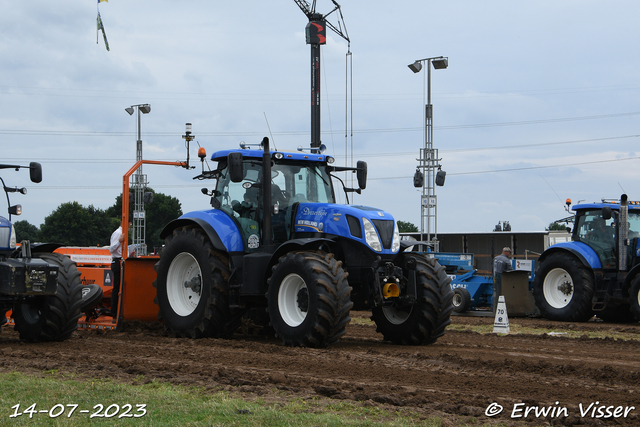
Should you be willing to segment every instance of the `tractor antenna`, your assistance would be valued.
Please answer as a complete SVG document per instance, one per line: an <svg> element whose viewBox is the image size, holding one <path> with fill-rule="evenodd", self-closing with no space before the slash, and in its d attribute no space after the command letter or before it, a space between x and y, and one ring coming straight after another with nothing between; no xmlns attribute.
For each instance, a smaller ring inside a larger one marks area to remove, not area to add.
<svg viewBox="0 0 640 427"><path fill-rule="evenodd" d="M266 112L263 112L265 119L270 135L272 142L273 140L274 150L277 151L277 148L275 144L275 141L272 134L269 124L266 114Z"/></svg>

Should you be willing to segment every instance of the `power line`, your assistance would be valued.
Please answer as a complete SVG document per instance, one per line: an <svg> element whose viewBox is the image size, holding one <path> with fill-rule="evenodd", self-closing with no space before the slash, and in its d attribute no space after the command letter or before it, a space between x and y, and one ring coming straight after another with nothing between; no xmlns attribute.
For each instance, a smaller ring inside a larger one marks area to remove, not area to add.
<svg viewBox="0 0 640 427"><path fill-rule="evenodd" d="M559 165L535 166L516 168L481 171L464 172L452 173L448 173L449 176L464 175L473 175L493 173L508 172L540 169L559 168L571 166L575 166L605 163L617 162L633 160L638 160L640 157L629 157L631 158L602 160L589 162L568 163ZM411 179L413 176L403 176L399 177L391 177L371 178L367 178L371 180L406 179Z"/></svg>
<svg viewBox="0 0 640 427"><path fill-rule="evenodd" d="M531 125L563 122L605 119L627 117L640 115L640 112L619 113L600 115L519 121L469 124L434 126L434 129L445 130L498 127ZM54 135L69 136L97 137L132 136L135 132L109 131L42 130L0 129L0 134L15 135L50 136ZM403 128L391 128L355 129L351 132L358 134L393 133L424 131L424 127L407 127ZM220 137L224 136L237 137L256 135L262 135L264 131L241 131L207 132L199 132L199 136L211 136ZM145 132L145 136L156 137L180 137L180 133L172 132ZM273 135L307 135L309 131L274 131ZM324 131L323 134L342 134L344 130Z"/></svg>

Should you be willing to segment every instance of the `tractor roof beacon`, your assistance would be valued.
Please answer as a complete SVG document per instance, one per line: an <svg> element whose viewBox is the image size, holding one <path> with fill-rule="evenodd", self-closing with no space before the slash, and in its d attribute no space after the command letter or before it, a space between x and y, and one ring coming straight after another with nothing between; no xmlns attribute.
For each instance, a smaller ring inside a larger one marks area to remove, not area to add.
<svg viewBox="0 0 640 427"><path fill-rule="evenodd" d="M247 318L266 328L271 327L284 344L294 346L324 347L338 341L350 320L350 310L371 310L373 319L385 340L400 344L422 344L436 342L450 322L452 293L444 267L420 254L404 251L395 220L388 212L371 207L336 204L332 177L334 172L351 172L357 175L358 188L343 188L346 196L350 192L360 193L366 186L367 164L359 161L356 168L334 166L332 157L322 154L320 148L312 148L311 153L270 150L268 138L264 138L260 149L240 149L215 152L210 159L218 164L216 170L205 170L205 153L201 148L202 173L193 179L216 181L215 189L203 188L202 192L210 197L212 209L189 212L168 224L162 232L165 244L156 267L157 277L155 283L160 316L171 335L191 338L228 336Z"/></svg>
<svg viewBox="0 0 640 427"><path fill-rule="evenodd" d="M533 285L534 299L543 316L553 320L572 321L584 321L595 315L606 321L628 322L640 319L640 239L640 202L631 202L624 193L619 200L603 200L599 203L578 204L572 208L575 212L575 224L572 234L572 241L551 246L540 257Z"/></svg>
<svg viewBox="0 0 640 427"><path fill-rule="evenodd" d="M20 215L22 210L20 205L11 206L8 193L26 194L26 188L6 187L3 177L0 177L9 207L8 218L0 217L0 325L7 322L7 313L11 310L11 316L22 340L31 342L46 341L61 341L69 338L76 329L78 320L81 315L82 291L80 276L75 264L66 255L50 253L61 245L47 244L32 245L27 239L17 245L15 229L11 221L11 215ZM29 168L31 182L39 183L42 179L42 169L39 163L31 162L29 166L0 164L0 169L12 169Z"/></svg>

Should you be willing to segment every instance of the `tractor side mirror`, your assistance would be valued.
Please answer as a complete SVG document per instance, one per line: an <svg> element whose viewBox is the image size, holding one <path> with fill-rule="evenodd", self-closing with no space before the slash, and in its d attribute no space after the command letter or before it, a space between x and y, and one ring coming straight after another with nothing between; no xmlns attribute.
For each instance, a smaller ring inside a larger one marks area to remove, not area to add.
<svg viewBox="0 0 640 427"><path fill-rule="evenodd" d="M243 180L244 175L243 171L242 154L237 152L233 153L229 153L227 162L231 181L235 183L240 182Z"/></svg>
<svg viewBox="0 0 640 427"><path fill-rule="evenodd" d="M357 177L358 185L360 189L366 189L367 175L367 163L364 161L357 161L357 171L356 173Z"/></svg>
<svg viewBox="0 0 640 427"><path fill-rule="evenodd" d="M35 162L31 162L29 167L30 171L30 178L32 182L36 183L40 183L42 180L42 168L40 163Z"/></svg>
<svg viewBox="0 0 640 427"><path fill-rule="evenodd" d="M604 206L602 209L602 215L604 220L608 220L611 219L612 216L611 209L609 206Z"/></svg>

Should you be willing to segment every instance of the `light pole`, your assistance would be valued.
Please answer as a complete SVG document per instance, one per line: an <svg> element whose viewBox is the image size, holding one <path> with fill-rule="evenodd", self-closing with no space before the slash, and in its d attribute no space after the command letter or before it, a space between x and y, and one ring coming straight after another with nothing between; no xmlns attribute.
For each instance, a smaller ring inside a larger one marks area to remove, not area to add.
<svg viewBox="0 0 640 427"><path fill-rule="evenodd" d="M435 193L435 184L440 186L444 185L445 172L441 170L441 166L439 163L438 150L433 148L433 108L431 102L431 63L435 69L446 69L448 66L448 57L440 56L420 59L407 66L415 73L421 72L422 67L422 63L426 62L427 73L425 77L426 83L423 83L423 104L424 98L425 86L427 93L427 98L425 106L424 126L425 130L424 137L424 148L420 149L419 167L422 171L421 224L421 240L424 240L425 222L427 223L427 241L432 242L433 250L438 253L439 247L437 236L437 199ZM433 242L431 237L432 223L434 232Z"/></svg>
<svg viewBox="0 0 640 427"><path fill-rule="evenodd" d="M140 166L132 178L132 186L135 192L133 219L133 234L132 241L135 246L136 256L145 255L147 254L145 242L145 220L144 197L144 191L147 185L146 177L142 172L142 166ZM142 161L141 120L141 114L148 114L150 111L150 104L138 104L124 109L129 115L133 115L136 108L138 112L137 119L137 133L136 156L136 161ZM125 228L128 225L124 224Z"/></svg>

